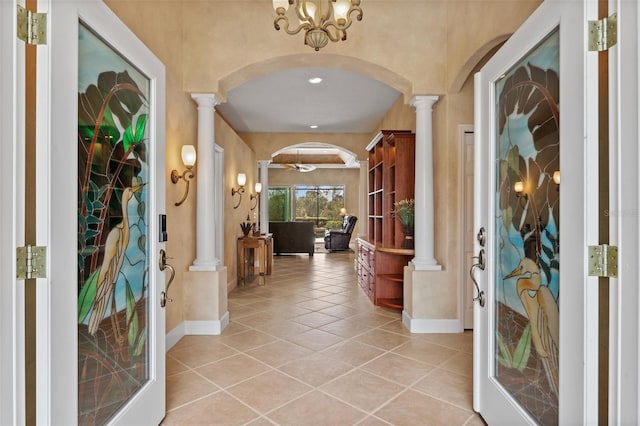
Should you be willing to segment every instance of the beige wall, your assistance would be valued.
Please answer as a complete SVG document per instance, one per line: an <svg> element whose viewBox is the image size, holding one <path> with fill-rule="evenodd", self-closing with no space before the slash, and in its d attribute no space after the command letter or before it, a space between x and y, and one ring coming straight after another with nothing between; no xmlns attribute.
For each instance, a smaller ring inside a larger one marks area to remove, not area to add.
<svg viewBox="0 0 640 426"><path fill-rule="evenodd" d="M224 149L224 177L225 181L224 188L225 199L224 204L224 265L228 267L227 279L228 287L233 288L236 283L236 270L237 238L243 235L240 224L246 221L248 214L251 222L256 222L258 218L253 216L257 209L250 211L253 204L249 197L254 191L254 185L258 178L255 154L230 126L216 114L215 126L216 136L216 143ZM231 188L237 188L237 173L245 173L247 177L245 192L240 199L238 194L231 196ZM240 202L238 207L233 209Z"/></svg>
<svg viewBox="0 0 640 426"><path fill-rule="evenodd" d="M196 141L196 106L188 94L194 92L217 93L224 99L227 91L246 81L273 70L306 65L335 67L369 75L399 90L403 95L381 122L379 128L415 130L415 112L406 103L415 94L440 95L433 112L435 201L435 256L444 269L439 278L438 299L412 300L418 315L456 316L459 244L458 217L458 125L473 123L473 82L466 80L477 62L518 27L539 4L539 0L494 0L426 1L404 0L363 2L364 21L354 23L347 42L331 43L318 53L303 44L303 35L291 36L273 30L274 13L269 0L152 1L107 0L108 4L121 18L167 66L167 182L171 168L180 168L180 145ZM247 172L249 189L253 187L256 159L269 159L275 148L308 141L309 135L237 135L221 120L216 120L216 142L225 148L225 264L228 268L229 283L235 279L235 237L240 234L239 223L247 216L248 195L238 210L232 208L230 189L238 171ZM179 294L181 276L195 256L195 198L193 192L182 207L174 207L171 201L179 198L182 188L167 183L167 209L169 234L167 252L173 256L178 273L175 290ZM313 141L332 143L346 147L364 160L364 148L372 135L313 135ZM166 329L170 330L184 318L182 295L174 293L175 302L168 308Z"/></svg>

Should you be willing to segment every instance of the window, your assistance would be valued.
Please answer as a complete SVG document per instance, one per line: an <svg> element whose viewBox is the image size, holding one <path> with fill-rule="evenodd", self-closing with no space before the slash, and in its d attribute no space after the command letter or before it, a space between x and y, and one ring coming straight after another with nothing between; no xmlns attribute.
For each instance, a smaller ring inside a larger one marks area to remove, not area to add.
<svg viewBox="0 0 640 426"><path fill-rule="evenodd" d="M344 204L344 185L294 185L289 187L270 187L268 195L269 213L269 220L276 221L313 221L316 228L316 233L322 235L325 228L341 228L342 220L339 213Z"/></svg>

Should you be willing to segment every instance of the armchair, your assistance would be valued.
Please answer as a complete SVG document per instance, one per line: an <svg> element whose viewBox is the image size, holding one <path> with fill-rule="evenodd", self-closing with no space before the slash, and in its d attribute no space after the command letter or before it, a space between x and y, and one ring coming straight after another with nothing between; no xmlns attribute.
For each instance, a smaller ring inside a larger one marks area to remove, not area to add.
<svg viewBox="0 0 640 426"><path fill-rule="evenodd" d="M324 236L325 248L331 252L335 251L348 250L352 232L353 232L357 220L357 216L349 216L345 222L345 224L342 229L331 229L326 231Z"/></svg>

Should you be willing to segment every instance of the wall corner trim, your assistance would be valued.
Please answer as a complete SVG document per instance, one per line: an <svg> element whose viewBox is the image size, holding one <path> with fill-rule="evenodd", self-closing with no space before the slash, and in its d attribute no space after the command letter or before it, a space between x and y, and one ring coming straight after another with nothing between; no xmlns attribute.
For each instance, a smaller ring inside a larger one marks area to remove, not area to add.
<svg viewBox="0 0 640 426"><path fill-rule="evenodd" d="M402 317L402 321L405 326L411 333L422 334L451 333L461 333L464 331L462 323L459 319L421 319L411 318L407 312L403 310Z"/></svg>
<svg viewBox="0 0 640 426"><path fill-rule="evenodd" d="M170 349L183 337L187 335L220 335L229 323L229 314L227 310L220 320L200 321L184 321L169 332L166 336L166 352Z"/></svg>

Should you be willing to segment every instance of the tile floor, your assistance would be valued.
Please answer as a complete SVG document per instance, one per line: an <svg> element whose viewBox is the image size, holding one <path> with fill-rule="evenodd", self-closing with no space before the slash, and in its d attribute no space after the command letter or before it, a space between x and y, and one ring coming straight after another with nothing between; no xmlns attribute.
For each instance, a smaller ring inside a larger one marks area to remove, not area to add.
<svg viewBox="0 0 640 426"><path fill-rule="evenodd" d="M412 335L402 326L400 312L374 307L358 286L353 266L354 253L335 253L330 254L274 256L273 275L266 278L264 285L250 284L230 292L228 303L230 323L221 336L185 336L169 351L167 357L167 413L163 425L484 425L483 421L472 409L472 334Z"/></svg>

